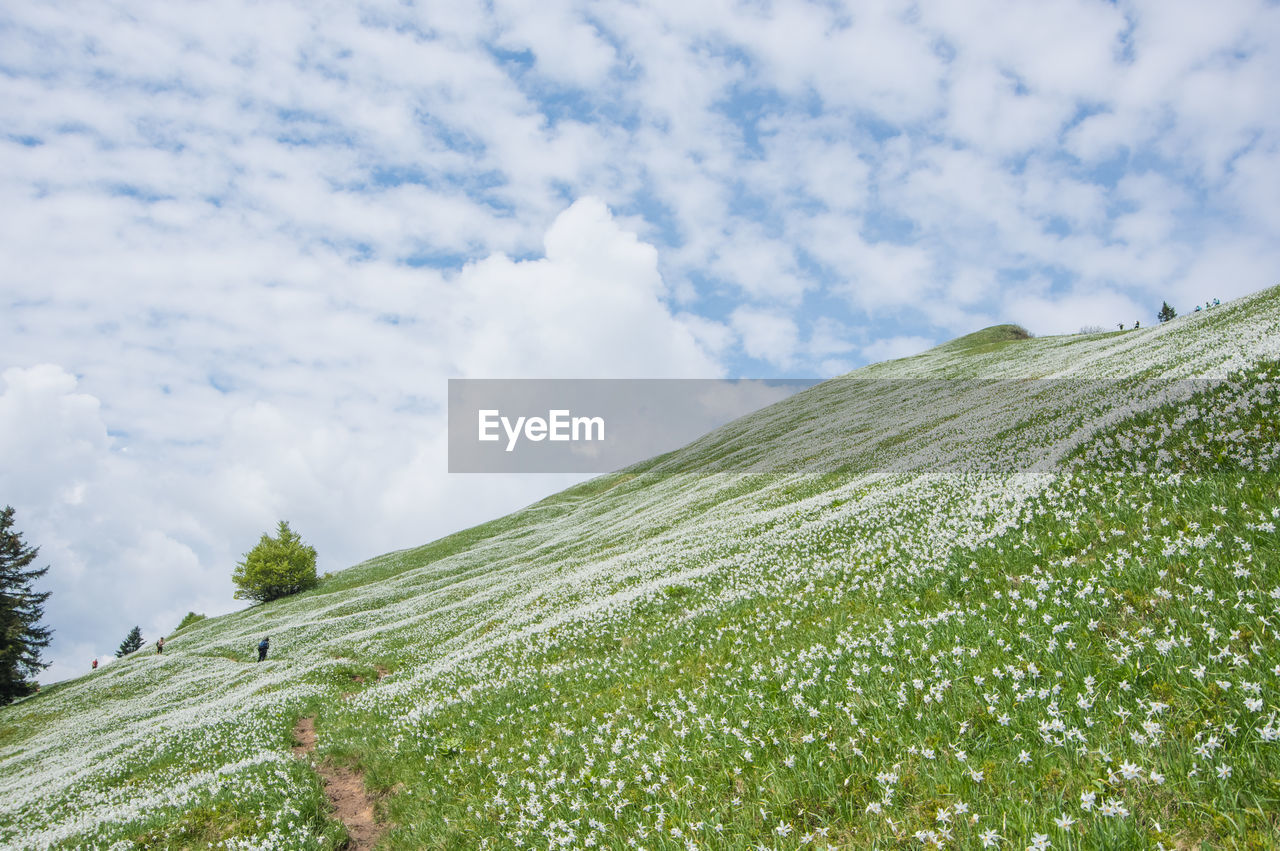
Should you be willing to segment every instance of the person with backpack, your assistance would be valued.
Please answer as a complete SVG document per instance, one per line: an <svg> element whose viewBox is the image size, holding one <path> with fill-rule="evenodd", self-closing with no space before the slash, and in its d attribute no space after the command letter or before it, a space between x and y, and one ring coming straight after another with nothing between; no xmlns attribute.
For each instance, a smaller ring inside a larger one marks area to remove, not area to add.
<svg viewBox="0 0 1280 851"><path fill-rule="evenodd" d="M162 654L164 647L164 640L163 636L156 641L157 654Z"/></svg>
<svg viewBox="0 0 1280 851"><path fill-rule="evenodd" d="M265 661L269 647L269 637L264 637L258 645L258 662Z"/></svg>

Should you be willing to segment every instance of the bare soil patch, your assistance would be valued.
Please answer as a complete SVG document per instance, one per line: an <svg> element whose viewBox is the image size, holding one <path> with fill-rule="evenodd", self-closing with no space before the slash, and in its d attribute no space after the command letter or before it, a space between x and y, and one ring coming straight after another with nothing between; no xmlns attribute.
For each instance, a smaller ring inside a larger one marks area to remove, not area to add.
<svg viewBox="0 0 1280 851"><path fill-rule="evenodd" d="M318 770L324 782L326 795L334 809L334 813L346 826L350 839L348 847L354 851L365 851L373 849L383 829L376 819L373 804L365 789L362 777L359 773L340 765L334 765L326 761L319 766Z"/></svg>
<svg viewBox="0 0 1280 851"><path fill-rule="evenodd" d="M344 766L332 764L328 759L314 767L323 780L326 795L335 815L346 827L349 837L347 848L353 851L371 851L385 828L376 819L372 800L365 789L362 774ZM293 732L299 744L293 748L293 753L300 758L306 758L314 749L317 742L313 717L306 717L298 720Z"/></svg>
<svg viewBox="0 0 1280 851"><path fill-rule="evenodd" d="M295 756L303 757L314 749L316 742L316 735L313 717L306 717L299 720L294 728L294 737L300 743L291 749Z"/></svg>

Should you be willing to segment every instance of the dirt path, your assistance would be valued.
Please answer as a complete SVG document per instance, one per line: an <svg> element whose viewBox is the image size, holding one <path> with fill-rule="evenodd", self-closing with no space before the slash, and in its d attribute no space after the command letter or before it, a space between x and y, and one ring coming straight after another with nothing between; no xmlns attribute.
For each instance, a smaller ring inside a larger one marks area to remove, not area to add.
<svg viewBox="0 0 1280 851"><path fill-rule="evenodd" d="M323 782L326 794L337 818L345 825L350 838L348 849L355 851L369 851L373 849L384 828L375 819L373 803L366 792L361 774L343 766L335 765L326 760L315 767ZM307 758L317 743L313 716L298 720L293 733L300 744L292 749L296 757Z"/></svg>
<svg viewBox="0 0 1280 851"><path fill-rule="evenodd" d="M304 757L314 749L317 740L313 717L300 718L293 731L295 738L300 744L292 749L295 756Z"/></svg>

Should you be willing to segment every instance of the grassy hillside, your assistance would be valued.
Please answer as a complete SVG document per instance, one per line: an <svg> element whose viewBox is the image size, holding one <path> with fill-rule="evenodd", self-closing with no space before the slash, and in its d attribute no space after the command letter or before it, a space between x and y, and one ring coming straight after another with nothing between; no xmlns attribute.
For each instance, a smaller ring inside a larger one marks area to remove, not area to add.
<svg viewBox="0 0 1280 851"><path fill-rule="evenodd" d="M1111 334L1022 339L1006 325L820 385L652 461L562 492L507 518L348 569L303 595L195 624L169 640L163 657L145 651L0 711L0 844L11 847L339 848L347 830L331 816L315 764L348 765L363 773L389 848L845 848L929 846L1028 848L1275 847L1280 844L1280 657L1275 638L1279 589L1280 288L1155 328ZM313 716L318 746L308 759L294 756L294 725ZM273 658L255 665L254 645L269 632Z"/></svg>

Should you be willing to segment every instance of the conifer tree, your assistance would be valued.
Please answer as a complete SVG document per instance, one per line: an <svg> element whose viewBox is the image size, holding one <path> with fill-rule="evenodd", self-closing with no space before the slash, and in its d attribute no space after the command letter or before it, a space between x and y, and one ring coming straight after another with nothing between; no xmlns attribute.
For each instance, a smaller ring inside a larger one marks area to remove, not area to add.
<svg viewBox="0 0 1280 851"><path fill-rule="evenodd" d="M116 657L120 658L141 648L143 644L143 640L139 625L135 626L121 643L116 653Z"/></svg>
<svg viewBox="0 0 1280 851"><path fill-rule="evenodd" d="M31 677L49 665L40 660L40 650L48 646L52 632L39 624L43 614L43 605L51 592L33 592L32 583L46 574L49 568L27 569L38 555L38 548L25 545L19 532L13 530L14 508L7 506L0 513L0 705L11 703L14 699L33 693L38 687Z"/></svg>
<svg viewBox="0 0 1280 851"><path fill-rule="evenodd" d="M1176 317L1176 310L1165 301L1163 301L1161 310L1158 312L1157 317L1161 323L1166 322Z"/></svg>

